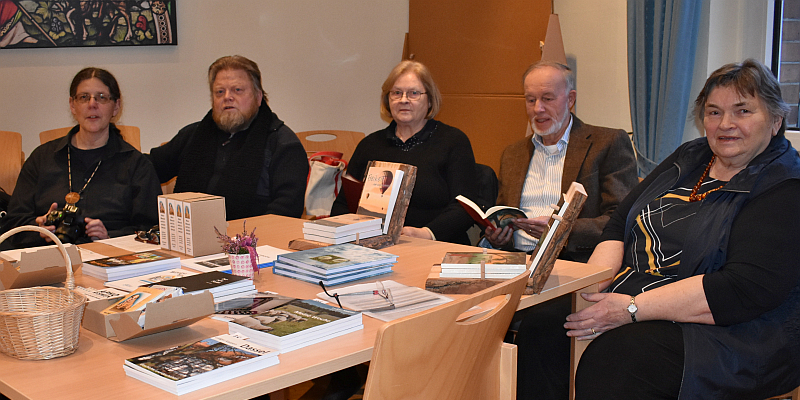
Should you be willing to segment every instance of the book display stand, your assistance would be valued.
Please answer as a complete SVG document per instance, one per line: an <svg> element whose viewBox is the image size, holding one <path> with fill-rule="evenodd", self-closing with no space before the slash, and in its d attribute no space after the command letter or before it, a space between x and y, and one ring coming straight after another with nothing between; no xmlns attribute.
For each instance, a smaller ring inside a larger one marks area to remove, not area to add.
<svg viewBox="0 0 800 400"><path fill-rule="evenodd" d="M566 243L567 239L587 197L585 190L581 184L573 182L564 197L564 203L559 207L553 206L556 210L551 216L547 229L543 232L539 245L528 261L528 270L530 274L524 294L528 295L537 294L541 292L554 266L558 255ZM434 265L425 285L426 290L444 294L471 294L495 285L504 281L499 279L475 278L443 278L439 276L441 269L439 265Z"/></svg>
<svg viewBox="0 0 800 400"><path fill-rule="evenodd" d="M359 239L353 242L362 246L374 249L380 249L388 247L398 243L403 226L406 214L416 180L417 171L417 167L413 165L380 161L371 161L367 167L367 172L371 167L383 168L389 170L399 170L403 172L402 179L397 190L397 194L389 220L384 222L389 224L385 234L365 239ZM327 246L331 244L299 238L289 242L289 248L293 250L305 250ZM360 206L358 214L363 212Z"/></svg>

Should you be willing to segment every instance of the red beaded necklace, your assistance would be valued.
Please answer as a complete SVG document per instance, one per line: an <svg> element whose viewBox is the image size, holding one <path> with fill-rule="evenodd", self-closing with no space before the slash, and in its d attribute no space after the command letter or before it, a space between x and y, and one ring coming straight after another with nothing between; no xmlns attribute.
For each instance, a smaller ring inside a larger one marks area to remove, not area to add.
<svg viewBox="0 0 800 400"><path fill-rule="evenodd" d="M708 175L713 164L715 160L716 155L712 154L712 157L702 176L694 187L689 197L689 202L701 201L709 194L722 188L725 184L722 185L699 195L697 194L703 182Z"/></svg>

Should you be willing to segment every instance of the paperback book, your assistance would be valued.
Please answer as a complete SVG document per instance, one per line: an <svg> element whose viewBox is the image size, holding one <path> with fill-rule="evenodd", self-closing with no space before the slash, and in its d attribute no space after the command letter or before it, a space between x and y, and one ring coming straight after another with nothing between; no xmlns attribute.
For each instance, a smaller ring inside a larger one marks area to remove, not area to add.
<svg viewBox="0 0 800 400"><path fill-rule="evenodd" d="M265 312L280 305L287 303L295 298L283 296L270 292L261 292L254 294L245 296L215 304L215 313L211 318L227 322L248 315L253 315Z"/></svg>
<svg viewBox="0 0 800 400"><path fill-rule="evenodd" d="M162 281L158 284L165 286L170 286L179 287L183 289L184 294L193 294L208 290L213 294L216 303L247 295L257 293L253 281L245 277L228 274L217 271L213 271L169 280Z"/></svg>
<svg viewBox="0 0 800 400"><path fill-rule="evenodd" d="M381 228L381 219L375 216L355 214L351 213L310 221L304 223L304 232L320 232L315 235L321 236L336 237L346 234L351 234L355 232L367 231Z"/></svg>
<svg viewBox="0 0 800 400"><path fill-rule="evenodd" d="M483 228L490 226L494 228L503 228L509 225L513 219L520 218L527 218L526 214L519 208L508 206L493 206L484 212L478 204L467 198L459 194L456 199L472 218L477 223Z"/></svg>
<svg viewBox="0 0 800 400"><path fill-rule="evenodd" d="M490 253L474 252L447 252L441 264L441 270L440 277L445 278L481 278L482 263L483 264L484 278L495 279L510 279L524 272L527 268L526 262L527 255L522 252L494 252Z"/></svg>
<svg viewBox="0 0 800 400"><path fill-rule="evenodd" d="M196 272L179 268L174 268L167 270L125 279L106 282L105 287L114 288L130 292L135 290L141 286L147 286L164 281L198 274Z"/></svg>
<svg viewBox="0 0 800 400"><path fill-rule="evenodd" d="M177 346L161 351L125 360L124 369L127 375L152 385L176 395L180 395L250 373L279 363L277 350L259 345L240 336L225 334L183 345Z"/></svg>
<svg viewBox="0 0 800 400"><path fill-rule="evenodd" d="M83 263L83 273L90 276L107 281L123 279L155 272L163 271L175 268L180 268L180 258L158 251L146 251L115 257L110 257L89 261Z"/></svg>
<svg viewBox="0 0 800 400"><path fill-rule="evenodd" d="M393 264L386 264L368 267L362 269L352 270L347 270L340 273L332 274L321 274L298 267L293 265L276 262L273 271L274 274L288 277L316 284L321 281L325 286L332 286L389 273L391 273Z"/></svg>
<svg viewBox="0 0 800 400"><path fill-rule="evenodd" d="M364 239L381 235L383 233L379 226L379 229L372 230L347 234L343 234L339 236L335 237L326 236L323 231L311 231L304 228L303 230L304 234L304 239L316 241L331 244L339 244L353 242L357 239ZM324 233L318 236L317 232Z"/></svg>
<svg viewBox="0 0 800 400"><path fill-rule="evenodd" d="M319 274L326 275L340 273L344 271L362 269L367 267L396 262L398 256L388 253L353 244L346 243L290 253L278 256L278 262L293 265Z"/></svg>
<svg viewBox="0 0 800 400"><path fill-rule="evenodd" d="M116 298L124 296L129 292L116 289L115 288L97 289L80 286L76 286L74 291L82 294L87 297L87 302Z"/></svg>
<svg viewBox="0 0 800 400"><path fill-rule="evenodd" d="M142 310L148 303L156 301L164 296L166 292L163 290L145 287L140 287L128 294L112 305L101 311L102 314L107 315L131 311Z"/></svg>
<svg viewBox="0 0 800 400"><path fill-rule="evenodd" d="M275 348L284 353L352 332L363 329L361 313L328 305L314 300L305 300L295 299L258 314L240 317L229 322L229 333L244 335L254 342L268 347Z"/></svg>
<svg viewBox="0 0 800 400"><path fill-rule="evenodd" d="M361 195L357 214L377 217L383 219L383 233L387 234L400 186L403 180L404 172L400 169L393 169L382 167L370 167L364 180L364 186Z"/></svg>

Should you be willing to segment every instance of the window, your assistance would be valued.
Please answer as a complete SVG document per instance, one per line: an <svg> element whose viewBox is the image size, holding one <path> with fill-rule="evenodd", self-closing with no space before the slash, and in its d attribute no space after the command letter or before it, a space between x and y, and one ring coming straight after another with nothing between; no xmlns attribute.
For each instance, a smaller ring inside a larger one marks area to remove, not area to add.
<svg viewBox="0 0 800 400"><path fill-rule="evenodd" d="M773 42L773 52L772 69L779 79L784 100L790 105L791 111L787 121L787 129L799 130L800 126L798 122L798 108L800 104L800 0L775 0L775 18Z"/></svg>

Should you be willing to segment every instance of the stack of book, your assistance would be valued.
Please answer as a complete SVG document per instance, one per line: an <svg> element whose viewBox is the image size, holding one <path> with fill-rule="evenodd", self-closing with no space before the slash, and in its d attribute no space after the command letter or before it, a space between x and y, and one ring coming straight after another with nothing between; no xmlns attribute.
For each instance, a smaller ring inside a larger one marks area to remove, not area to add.
<svg viewBox="0 0 800 400"><path fill-rule="evenodd" d="M322 281L325 285L334 285L389 273L397 259L395 255L353 244L341 244L279 255L273 268L275 274L315 283Z"/></svg>
<svg viewBox="0 0 800 400"><path fill-rule="evenodd" d="M83 274L107 281L118 280L176 268L180 268L180 258L158 251L146 251L115 257L110 257L84 262L82 266Z"/></svg>
<svg viewBox="0 0 800 400"><path fill-rule="evenodd" d="M440 278L476 278L499 279L509 279L517 276L527 270L526 259L526 254L522 252L494 252L490 253L474 252L447 252L441 264ZM483 277L482 274L482 263L483 265Z"/></svg>
<svg viewBox="0 0 800 400"><path fill-rule="evenodd" d="M119 280L105 282L105 286L109 288L113 288L131 292L142 286L149 286L163 281L197 274L197 272L179 268L175 268L167 270Z"/></svg>
<svg viewBox="0 0 800 400"><path fill-rule="evenodd" d="M224 334L188 344L177 346L161 351L125 360L123 367L127 375L147 383L176 395L180 395L215 384L280 363L277 350L261 346L243 338L232 335Z"/></svg>
<svg viewBox="0 0 800 400"><path fill-rule="evenodd" d="M382 222L381 218L366 215L352 214L344 214L332 217L305 222L303 227L304 239L309 240L332 244L338 244L352 242L357 239L364 239L380 235L383 233L381 228Z"/></svg>
<svg viewBox="0 0 800 400"><path fill-rule="evenodd" d="M281 354L352 332L363 329L361 313L328 305L314 300L302 300L279 296L271 300L269 309L252 315L242 316L229 322L229 333L242 335L248 337L250 341L264 346L278 349Z"/></svg>
<svg viewBox="0 0 800 400"><path fill-rule="evenodd" d="M257 293L253 281L245 277L233 275L217 271L207 272L159 282L160 286L167 286L182 287L184 294L196 294L208 290L213 294L215 303Z"/></svg>

